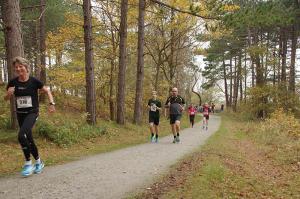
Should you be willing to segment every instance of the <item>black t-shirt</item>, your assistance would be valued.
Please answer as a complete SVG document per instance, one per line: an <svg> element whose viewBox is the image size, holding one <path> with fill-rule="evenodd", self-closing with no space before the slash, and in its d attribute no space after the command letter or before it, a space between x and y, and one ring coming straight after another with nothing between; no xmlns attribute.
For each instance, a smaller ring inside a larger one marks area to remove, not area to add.
<svg viewBox="0 0 300 199"><path fill-rule="evenodd" d="M185 103L184 99L180 96L178 95L176 96L170 96L167 100L165 104L166 105L168 105L170 102L169 113L172 114L182 114L182 110L181 109L182 105L186 104Z"/></svg>
<svg viewBox="0 0 300 199"><path fill-rule="evenodd" d="M157 100L151 99L149 99L148 103L149 107L150 105L149 116L154 116L159 117L159 109L158 111L157 107L161 108L161 103L160 101L156 99Z"/></svg>
<svg viewBox="0 0 300 199"><path fill-rule="evenodd" d="M17 110L17 112L38 112L39 105L38 96L38 89L40 89L44 87L43 83L39 80L33 77L29 77L28 81L24 82L19 82L18 77L11 80L10 81L7 86L7 91L9 87L15 87L15 90L14 94L16 98L15 97L15 102Z"/></svg>

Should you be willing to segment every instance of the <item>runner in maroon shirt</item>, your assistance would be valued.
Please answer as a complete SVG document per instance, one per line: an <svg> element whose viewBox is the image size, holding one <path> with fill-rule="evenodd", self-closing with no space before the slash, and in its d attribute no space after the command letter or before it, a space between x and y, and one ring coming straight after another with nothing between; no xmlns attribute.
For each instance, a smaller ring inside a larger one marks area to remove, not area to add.
<svg viewBox="0 0 300 199"><path fill-rule="evenodd" d="M188 109L188 112L190 120L191 127L193 128L194 124L194 120L196 113L197 110L192 106L194 105L190 105Z"/></svg>
<svg viewBox="0 0 300 199"><path fill-rule="evenodd" d="M204 104L202 110L203 108L203 129L209 130L208 129L208 124L209 116L210 108L208 104L209 103L206 103Z"/></svg>

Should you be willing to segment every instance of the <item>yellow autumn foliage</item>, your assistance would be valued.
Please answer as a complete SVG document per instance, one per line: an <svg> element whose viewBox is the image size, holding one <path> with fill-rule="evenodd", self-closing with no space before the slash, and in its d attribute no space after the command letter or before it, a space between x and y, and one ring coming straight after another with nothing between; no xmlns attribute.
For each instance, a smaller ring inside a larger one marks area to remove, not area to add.
<svg viewBox="0 0 300 199"><path fill-rule="evenodd" d="M271 131L276 131L281 134L286 136L290 136L296 139L300 139L300 124L299 120L295 118L293 114L289 112L285 112L282 108L276 110L272 113L270 118L265 121L260 127L260 128L262 132Z"/></svg>
<svg viewBox="0 0 300 199"><path fill-rule="evenodd" d="M229 5L231 4L227 4L223 6L222 9L223 11L230 12L234 12L240 9L240 6L236 5L231 5L233 4Z"/></svg>

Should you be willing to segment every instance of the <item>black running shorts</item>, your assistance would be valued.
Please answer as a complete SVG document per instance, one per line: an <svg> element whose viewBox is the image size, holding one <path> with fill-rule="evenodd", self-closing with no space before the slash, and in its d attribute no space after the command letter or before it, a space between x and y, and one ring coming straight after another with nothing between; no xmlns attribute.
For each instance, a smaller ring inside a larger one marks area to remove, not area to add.
<svg viewBox="0 0 300 199"><path fill-rule="evenodd" d="M182 115L180 114L170 114L170 124L174 124L176 121L180 121Z"/></svg>
<svg viewBox="0 0 300 199"><path fill-rule="evenodd" d="M154 125L159 125L159 117L155 116L151 116L150 114L149 119L149 123L154 123Z"/></svg>

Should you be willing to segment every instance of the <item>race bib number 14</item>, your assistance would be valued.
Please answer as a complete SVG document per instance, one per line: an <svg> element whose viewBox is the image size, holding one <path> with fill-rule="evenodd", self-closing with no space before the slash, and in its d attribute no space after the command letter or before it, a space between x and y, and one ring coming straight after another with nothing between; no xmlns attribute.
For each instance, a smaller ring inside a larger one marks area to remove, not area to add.
<svg viewBox="0 0 300 199"><path fill-rule="evenodd" d="M17 97L16 102L17 100L17 108L28 108L32 107L32 100L31 96L19 96L21 97Z"/></svg>

